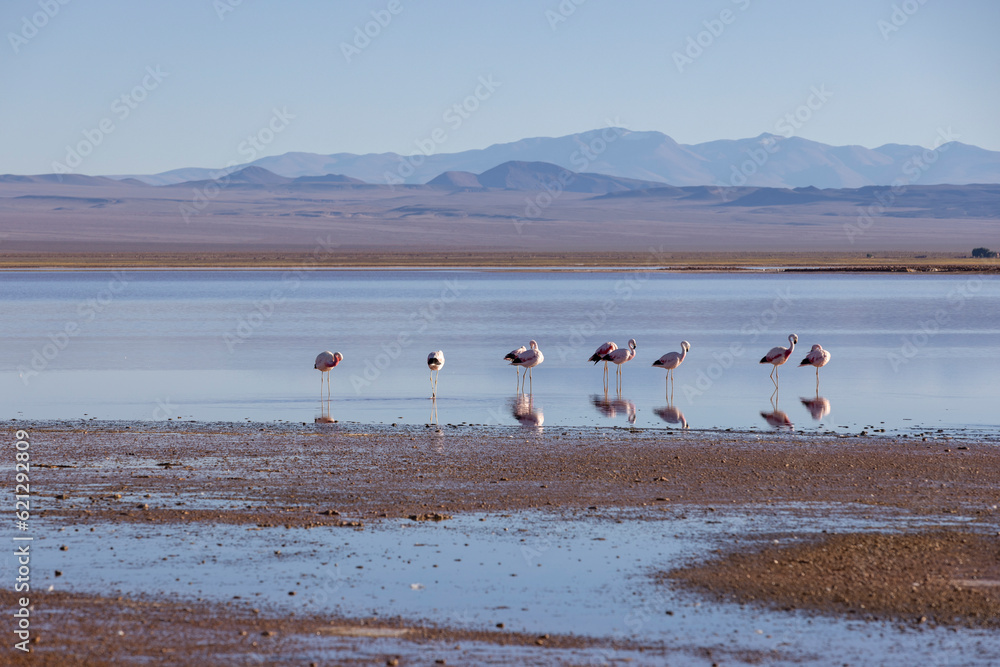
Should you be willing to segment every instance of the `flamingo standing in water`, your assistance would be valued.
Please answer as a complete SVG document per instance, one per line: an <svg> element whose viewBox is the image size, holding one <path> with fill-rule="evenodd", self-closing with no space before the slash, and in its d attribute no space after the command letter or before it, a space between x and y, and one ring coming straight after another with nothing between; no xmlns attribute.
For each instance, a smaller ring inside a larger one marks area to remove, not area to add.
<svg viewBox="0 0 1000 667"><path fill-rule="evenodd" d="M616 376L616 388L620 394L621 389L622 369L623 364L635 358L637 345L634 338L629 340L627 348L618 348L605 355L602 360L611 362L617 365Z"/></svg>
<svg viewBox="0 0 1000 667"><path fill-rule="evenodd" d="M315 361L314 368L321 371L321 397L322 399L323 374L326 374L327 381L328 395L330 391L329 371L336 366L342 361L343 357L342 353L336 352L324 351L317 356Z"/></svg>
<svg viewBox="0 0 1000 667"><path fill-rule="evenodd" d="M595 364L603 360L604 360L604 384L607 388L608 380L608 361L603 359L607 354L619 348L614 342L608 341L599 346L593 355L587 360Z"/></svg>
<svg viewBox="0 0 1000 667"><path fill-rule="evenodd" d="M512 362L516 359L519 354L523 353L528 349L524 346L520 346L520 347L512 351L505 355L504 360ZM515 365L517 375L518 385L520 387L520 382L519 367Z"/></svg>
<svg viewBox="0 0 1000 667"><path fill-rule="evenodd" d="M544 361L544 357L535 340L530 340L529 345L530 349L517 353L511 361L512 365L524 367L528 370L529 380L529 388L532 387L531 369ZM523 380L522 378L521 386L523 391Z"/></svg>
<svg viewBox="0 0 1000 667"><path fill-rule="evenodd" d="M439 350L429 354L427 358L427 364L430 370L431 375L432 399L436 398L437 378L439 378L440 369L442 368L445 362L443 351ZM437 373L437 377L434 376L435 370Z"/></svg>
<svg viewBox="0 0 1000 667"><path fill-rule="evenodd" d="M684 360L690 348L690 344L686 341L681 341L681 352L670 352L665 354L660 358L653 362L652 366L657 367L661 367L667 371L667 378L668 384L672 383L673 377L673 370L677 368Z"/></svg>
<svg viewBox="0 0 1000 667"><path fill-rule="evenodd" d="M818 394L819 381L818 370L829 362L831 356L830 352L824 349L818 344L814 344L809 352L804 359L800 362L799 367L810 365L816 367L816 385Z"/></svg>
<svg viewBox="0 0 1000 667"><path fill-rule="evenodd" d="M798 341L797 335L793 333L788 336L790 347L777 346L772 348L760 361L761 364L769 363L773 365L771 376L772 382L776 382L776 377L777 367L785 363L792 353L795 345Z"/></svg>

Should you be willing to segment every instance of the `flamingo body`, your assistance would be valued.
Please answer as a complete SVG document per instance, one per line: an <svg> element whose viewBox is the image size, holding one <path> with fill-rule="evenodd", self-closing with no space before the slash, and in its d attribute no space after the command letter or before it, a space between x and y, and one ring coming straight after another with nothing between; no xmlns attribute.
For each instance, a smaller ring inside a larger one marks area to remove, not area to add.
<svg viewBox="0 0 1000 667"><path fill-rule="evenodd" d="M429 354L427 358L427 364L431 372L432 398L436 398L437 379L433 376L436 370L439 378L439 373L445 362L443 351L439 350Z"/></svg>
<svg viewBox="0 0 1000 667"><path fill-rule="evenodd" d="M684 360L690 348L690 344L686 341L681 341L682 352L670 352L665 354L653 362L652 366L659 367L669 371L677 368Z"/></svg>
<svg viewBox="0 0 1000 667"><path fill-rule="evenodd" d="M634 338L629 340L627 348L620 348L613 350L602 357L602 360L616 364L617 368L616 374L617 384L617 389L621 391L622 365L635 358L637 345Z"/></svg>
<svg viewBox="0 0 1000 667"><path fill-rule="evenodd" d="M817 369L826 365L829 361L831 357L830 352L822 348L822 346L818 344L814 344L809 352L804 359L800 362L799 367L810 365L816 367Z"/></svg>
<svg viewBox="0 0 1000 667"><path fill-rule="evenodd" d="M785 363L792 353L795 345L798 341L797 335L793 333L789 335L788 339L790 344L788 348L781 346L774 347L758 362L762 364L768 363L773 365L771 376L773 382L777 367Z"/></svg>
<svg viewBox="0 0 1000 667"><path fill-rule="evenodd" d="M587 360L595 364L603 360L606 355L613 351L618 349L618 347L614 342L608 341L599 346L593 355Z"/></svg>
<svg viewBox="0 0 1000 667"><path fill-rule="evenodd" d="M337 352L323 351L315 358L314 369L321 370L321 397L322 395L322 385L323 375L326 374L327 380L327 387L329 393L329 371L336 366L342 361L343 357L341 353Z"/></svg>
<svg viewBox="0 0 1000 667"><path fill-rule="evenodd" d="M523 367L528 369L529 379L529 384L531 379L531 369L540 364L544 361L544 356L539 349L536 341L532 339L529 343L529 349L516 353L511 361L511 365Z"/></svg>
<svg viewBox="0 0 1000 667"><path fill-rule="evenodd" d="M667 372L666 380L668 384L673 380L673 370L677 368L684 360L688 351L690 350L690 344L686 341L681 341L681 352L670 352L665 354L653 362L652 366L665 369Z"/></svg>
<svg viewBox="0 0 1000 667"><path fill-rule="evenodd" d="M604 368L603 375L605 391L607 391L608 377L608 362L604 358L607 354L619 348L613 341L608 341L599 346L593 355L588 360L596 364L603 360L604 362Z"/></svg>

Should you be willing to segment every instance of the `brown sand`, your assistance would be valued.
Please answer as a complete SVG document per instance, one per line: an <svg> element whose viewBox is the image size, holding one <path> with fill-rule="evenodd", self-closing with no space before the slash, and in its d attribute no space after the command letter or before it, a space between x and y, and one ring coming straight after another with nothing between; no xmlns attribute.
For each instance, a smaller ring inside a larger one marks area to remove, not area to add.
<svg viewBox="0 0 1000 667"><path fill-rule="evenodd" d="M18 424L32 433L32 490L47 527L130 522L152 525L216 521L262 528L371 525L381 518L537 509L614 515L615 508L636 508L650 520L682 506L702 509L796 503L803 519L835 511L859 518L880 507L928 518L968 518L964 531L894 535L833 535L823 543L722 554L720 560L670 574L675 580L724 598L831 613L992 627L996 621L996 588L986 583L997 578L997 533L1000 522L1000 446L975 439L802 436L735 433L693 434L667 430L449 427L361 427L353 425L87 425L80 428ZM47 611L33 626L43 638L26 664L54 664L63 653L91 665L168 651L171 663L202 664L211 657L244 651L254 632L276 632L256 641L267 656L287 656L291 646L331 626L361 626L364 619L273 618L261 623L247 607L201 603L196 614L192 605L62 594L37 598L36 604ZM506 641L541 647L609 646L590 639L514 636L501 632L466 633L410 620L396 626L422 629L406 636L405 653L422 654L458 640L501 646ZM99 639L107 615L119 614L134 641ZM220 505L218 509L185 507L207 499ZM665 647L639 646L641 651L666 651ZM476 661L461 651L451 659ZM739 657L767 661L767 655Z"/></svg>
<svg viewBox="0 0 1000 667"><path fill-rule="evenodd" d="M959 253L923 252L879 252L870 257L865 253L821 252L673 252L669 251L603 252L544 252L467 250L456 248L443 252L428 249L410 252L401 250L312 253L294 249L278 250L271 248L225 251L207 251L195 247L170 252L149 245L115 251L72 252L30 251L0 253L0 269L242 268L257 269L367 268L374 267L432 268L437 267L522 268L536 270L547 267L574 268L585 270L604 267L629 269L664 268L674 271L729 271L766 269L883 272L1000 272L1000 262L994 259L975 259Z"/></svg>

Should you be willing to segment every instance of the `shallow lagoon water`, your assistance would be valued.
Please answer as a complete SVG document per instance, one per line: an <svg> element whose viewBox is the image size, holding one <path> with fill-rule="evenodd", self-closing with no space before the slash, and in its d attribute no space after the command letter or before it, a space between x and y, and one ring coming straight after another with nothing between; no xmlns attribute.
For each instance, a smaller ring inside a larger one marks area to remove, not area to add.
<svg viewBox="0 0 1000 667"><path fill-rule="evenodd" d="M42 538L37 563L43 586L139 595L168 593L182 599L229 600L235 597L275 611L357 617L429 618L449 627L492 629L501 622L507 630L534 633L570 633L665 644L675 648L710 646L732 651L751 650L779 652L767 664L827 664L829 655L849 664L991 664L1000 657L1000 639L994 633L964 629L898 627L897 623L853 621L798 612L766 611L754 606L708 603L701 597L652 580L652 572L676 567L736 541L748 545L786 533L800 539L823 531L903 530L922 527L922 520L874 508L862 519L826 506L821 518L803 523L800 507L770 506L736 510L668 507L607 513L571 512L564 516L532 512L492 515L467 514L436 524L391 519L362 529L336 528L305 530L258 529L239 526L97 526L98 533L68 528ZM65 574L57 579L49 574L58 568Z"/></svg>
<svg viewBox="0 0 1000 667"><path fill-rule="evenodd" d="M661 272L511 272L429 271L213 271L9 272L0 275L0 301L8 315L1 324L0 372L5 378L0 394L10 417L33 419L107 419L307 422L323 418L366 423L464 423L578 426L618 426L857 431L867 427L899 432L966 429L995 436L1000 430L995 406L1000 402L995 360L1000 358L1000 279L978 276L807 274L680 274ZM622 346L632 336L638 340L638 357L623 367L623 392L603 392L602 369L584 361L602 341L613 340ZM547 360L533 371L530 399L518 395L514 371L502 361L503 354L536 338ZM774 345L785 345L791 331L800 337L792 359L779 369L778 393L758 359ZM316 354L325 349L341 351L346 360L332 372L333 400L320 402L320 374L311 367ZM649 365L664 352L678 350L682 338L693 345L686 361L676 372L672 401L666 395L664 372ZM795 367L816 341L834 354L817 387L814 369ZM446 352L437 401L431 403L426 354L440 348Z"/></svg>

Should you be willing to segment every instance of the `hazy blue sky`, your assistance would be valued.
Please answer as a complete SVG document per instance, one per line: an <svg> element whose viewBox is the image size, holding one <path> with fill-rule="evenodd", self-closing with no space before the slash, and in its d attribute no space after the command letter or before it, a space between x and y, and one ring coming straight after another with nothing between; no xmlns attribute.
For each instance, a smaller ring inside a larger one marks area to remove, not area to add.
<svg viewBox="0 0 1000 667"><path fill-rule="evenodd" d="M435 152L452 152L535 136L559 136L615 123L636 130L660 130L683 144L780 132L779 120L798 111L796 135L834 145L933 144L940 128L948 128L964 142L1000 151L1000 2L988 0L838 0L834 3L787 0L636 1L574 0L481 2L384 0L365 2L230 0L6 0L0 4L0 173L48 173L55 163L79 162L72 171L91 174L152 173L185 166L214 167L287 151L416 153L418 144ZM72 159L66 146L88 153ZM356 38L367 29L374 37Z"/></svg>

